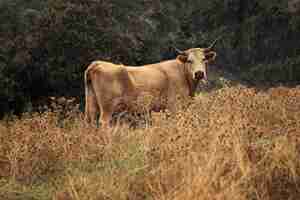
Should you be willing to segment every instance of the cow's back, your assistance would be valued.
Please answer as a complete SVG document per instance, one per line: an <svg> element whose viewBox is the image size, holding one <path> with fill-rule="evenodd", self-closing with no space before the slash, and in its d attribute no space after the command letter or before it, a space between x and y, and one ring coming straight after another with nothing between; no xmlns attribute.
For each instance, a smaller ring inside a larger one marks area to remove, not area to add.
<svg viewBox="0 0 300 200"><path fill-rule="evenodd" d="M156 69L157 68L145 67L126 67L127 70L131 81L136 89L140 92L148 92L155 91L164 92L164 90L167 90L168 84L168 78L166 73L162 70Z"/></svg>

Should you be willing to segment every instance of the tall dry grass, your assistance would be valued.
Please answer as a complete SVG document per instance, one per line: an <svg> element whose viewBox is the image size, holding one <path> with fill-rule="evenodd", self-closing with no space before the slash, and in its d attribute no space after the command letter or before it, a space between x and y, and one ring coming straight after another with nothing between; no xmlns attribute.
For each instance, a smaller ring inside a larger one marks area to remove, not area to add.
<svg viewBox="0 0 300 200"><path fill-rule="evenodd" d="M259 92L254 89L239 87L232 87L197 96L192 102L184 102L185 106L175 115L160 113L153 114L152 125L145 128L130 129L126 124L111 130L104 130L85 124L80 113L76 109L66 114L63 122L56 111L42 114L33 114L9 121L1 121L0 129L0 199L54 199L59 200L114 199L118 200L127 199L133 200L152 199L171 200L187 199L191 200L232 199L246 200L261 199L300 199L299 183L300 163L300 88L287 88L281 87Z"/></svg>

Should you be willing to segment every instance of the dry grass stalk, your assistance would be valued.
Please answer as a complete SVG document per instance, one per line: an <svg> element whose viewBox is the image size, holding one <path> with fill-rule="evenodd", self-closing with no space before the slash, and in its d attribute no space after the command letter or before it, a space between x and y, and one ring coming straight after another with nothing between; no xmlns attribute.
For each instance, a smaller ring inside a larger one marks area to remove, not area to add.
<svg viewBox="0 0 300 200"><path fill-rule="evenodd" d="M134 200L147 199L175 200L184 199L196 200L217 199L268 199L272 200L283 199L297 199L300 195L299 184L300 162L300 88L273 88L264 92L259 92L254 89L239 87L233 87L198 96L195 100L178 104L179 111L174 115L167 113L156 113L147 116L146 125L151 120L151 125L133 129L126 124L120 123L115 129L107 130L87 125L76 108L65 113L64 120L58 125L61 116L56 112L48 112L41 114L31 114L12 121L0 123L0 198L11 199L17 194L37 200L42 196L46 199L67 200L130 199Z"/></svg>

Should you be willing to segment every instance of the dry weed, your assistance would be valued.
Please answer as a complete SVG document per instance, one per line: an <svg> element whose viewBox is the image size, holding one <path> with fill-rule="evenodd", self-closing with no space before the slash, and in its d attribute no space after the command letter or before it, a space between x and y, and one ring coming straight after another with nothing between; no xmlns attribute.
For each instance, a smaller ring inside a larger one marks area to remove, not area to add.
<svg viewBox="0 0 300 200"><path fill-rule="evenodd" d="M119 124L116 129L106 130L85 124L77 108L64 113L64 118L57 112L50 112L29 115L8 122L4 121L0 123L0 181L0 197L13 198L17 189L19 195L31 193L30 199L39 199L43 193L38 193L42 184L46 184L45 199L50 199L51 194L56 200L115 199L121 200L160 199L164 200L175 199L210 199L268 199L272 200L283 199L297 199L300 195L299 185L300 161L300 88L273 88L264 92L259 92L255 89L238 86L219 90L203 95L199 95L193 100L178 101L178 111L174 116L167 112L153 113L146 116L151 118L151 124L141 128L132 129L127 124ZM12 183L21 186L13 188ZM150 122L147 118L146 124Z"/></svg>

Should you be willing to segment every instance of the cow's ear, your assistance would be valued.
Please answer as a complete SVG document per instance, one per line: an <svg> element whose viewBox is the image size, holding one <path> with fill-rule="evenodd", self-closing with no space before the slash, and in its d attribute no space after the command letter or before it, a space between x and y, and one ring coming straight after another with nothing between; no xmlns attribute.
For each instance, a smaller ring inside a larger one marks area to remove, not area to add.
<svg viewBox="0 0 300 200"><path fill-rule="evenodd" d="M177 59L184 63L187 62L188 58L188 56L186 55L179 55L178 54Z"/></svg>
<svg viewBox="0 0 300 200"><path fill-rule="evenodd" d="M213 51L211 51L205 54L205 60L209 62L209 63L214 61L217 55L217 53Z"/></svg>

